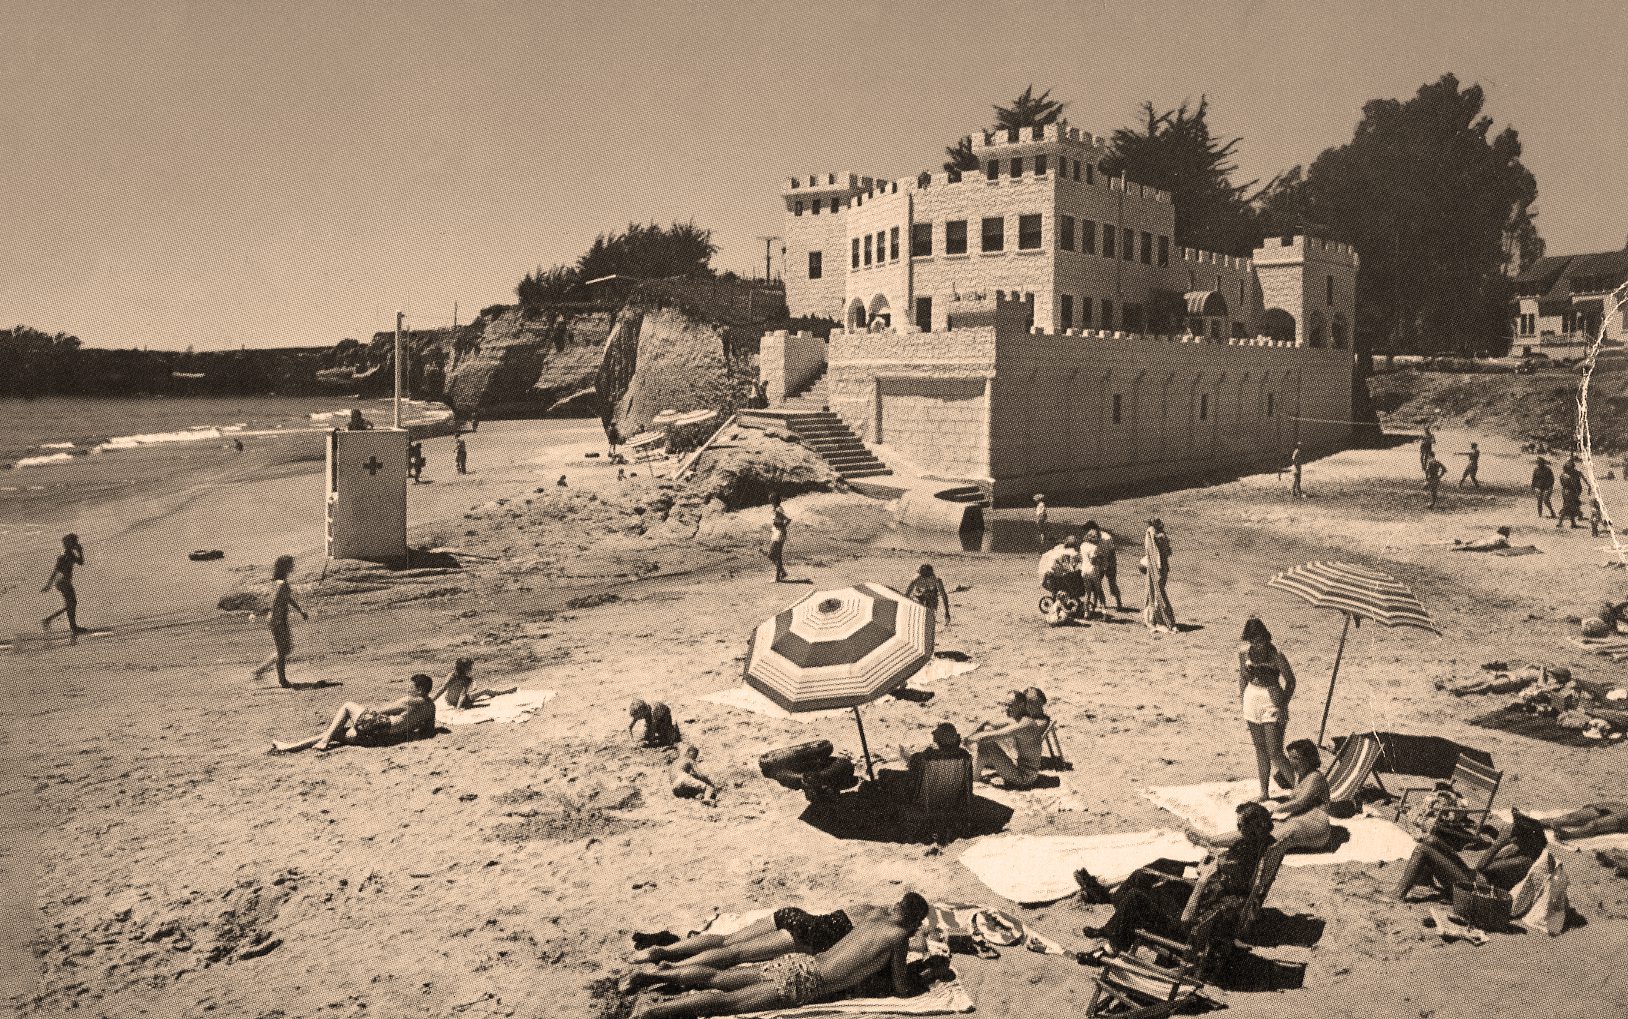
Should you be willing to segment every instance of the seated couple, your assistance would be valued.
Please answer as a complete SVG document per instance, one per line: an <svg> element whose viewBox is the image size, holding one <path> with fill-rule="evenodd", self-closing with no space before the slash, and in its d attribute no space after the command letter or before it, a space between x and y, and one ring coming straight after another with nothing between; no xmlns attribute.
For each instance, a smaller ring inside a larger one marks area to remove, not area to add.
<svg viewBox="0 0 1628 1019"><path fill-rule="evenodd" d="M972 753L974 781L993 781L984 774L988 771L1008 789L1026 789L1035 785L1040 775L1046 737L1052 721L1046 712L1047 696L1038 688L1031 687L1024 691L1012 691L1004 707L1007 719L1005 723L982 723L965 739ZM1011 754L999 743L1008 739L1012 746Z"/></svg>
<svg viewBox="0 0 1628 1019"><path fill-rule="evenodd" d="M1114 915L1100 928L1085 927L1085 936L1102 938L1104 943L1084 956L1086 962L1099 963L1110 953L1126 953L1133 948L1138 930L1172 940L1186 939L1200 922L1231 906L1242 907L1252 891L1263 859L1273 846L1273 820L1268 810L1257 802L1246 802L1237 808L1237 835L1221 853L1211 855L1200 865L1196 882L1180 877L1185 865L1175 861L1157 861L1132 873L1113 893Z"/></svg>
<svg viewBox="0 0 1628 1019"><path fill-rule="evenodd" d="M765 1010L795 1008L831 999L889 968L895 994L904 998L914 992L905 966L909 940L929 913L928 902L916 892L908 892L894 906L859 905L825 915L813 915L795 907L777 909L771 917L726 936L699 934L671 946L647 949L633 956L634 963L648 964L625 977L621 986L625 994L658 987L679 991L703 991L669 999L643 1000L633 1014L638 1019L732 1015ZM767 963L759 967L741 967L747 963ZM682 960L686 965L675 967L668 964Z"/></svg>
<svg viewBox="0 0 1628 1019"><path fill-rule="evenodd" d="M1513 810L1510 829L1501 836L1472 864L1464 854L1455 851L1446 843L1433 835L1420 840L1405 868L1396 893L1396 898L1407 901L1412 888L1427 883L1450 898L1456 884L1474 884L1480 878L1497 888L1508 891L1523 879L1547 846L1547 836L1542 823Z"/></svg>
<svg viewBox="0 0 1628 1019"><path fill-rule="evenodd" d="M326 750L335 745L349 745L380 747L433 736L435 728L435 707L430 695L433 684L432 678L424 673L411 676L412 692L394 703L378 708L365 707L353 702L344 704L321 735L298 742L274 742L269 753L291 753L309 749Z"/></svg>
<svg viewBox="0 0 1628 1019"><path fill-rule="evenodd" d="M1274 824L1269 873L1274 874L1286 853L1294 849L1321 850L1328 847L1332 832L1331 821L1328 809L1330 798L1329 786L1321 768L1321 757L1315 743L1307 738L1290 742L1284 753L1294 774L1293 791L1287 799L1273 806L1268 804ZM1243 835L1233 834L1211 837L1189 830L1187 834L1188 840L1211 849L1225 849L1236 843Z"/></svg>

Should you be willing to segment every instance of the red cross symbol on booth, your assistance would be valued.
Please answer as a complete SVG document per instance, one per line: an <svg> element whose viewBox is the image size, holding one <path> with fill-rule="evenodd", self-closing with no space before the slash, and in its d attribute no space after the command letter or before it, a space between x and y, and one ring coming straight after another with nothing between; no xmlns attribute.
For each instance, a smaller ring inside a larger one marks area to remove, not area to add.
<svg viewBox="0 0 1628 1019"><path fill-rule="evenodd" d="M376 476L379 470L383 469L386 466L378 460L376 456L370 456L369 459L361 465L367 470L370 476Z"/></svg>

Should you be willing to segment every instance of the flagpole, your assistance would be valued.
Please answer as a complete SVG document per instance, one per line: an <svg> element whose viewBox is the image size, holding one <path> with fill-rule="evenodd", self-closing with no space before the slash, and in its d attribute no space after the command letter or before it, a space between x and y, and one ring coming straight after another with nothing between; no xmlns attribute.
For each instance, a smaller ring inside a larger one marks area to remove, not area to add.
<svg viewBox="0 0 1628 1019"><path fill-rule="evenodd" d="M1318 739L1318 746L1323 745L1326 728L1343 653L1343 649L1347 634L1350 627L1352 617L1350 613L1343 613L1344 621L1337 648L1337 652L1321 722Z"/></svg>

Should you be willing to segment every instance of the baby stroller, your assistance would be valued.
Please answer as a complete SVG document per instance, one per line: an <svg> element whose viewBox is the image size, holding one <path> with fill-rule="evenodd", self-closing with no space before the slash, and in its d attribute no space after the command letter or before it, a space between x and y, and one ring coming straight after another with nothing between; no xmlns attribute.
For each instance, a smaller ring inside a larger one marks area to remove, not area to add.
<svg viewBox="0 0 1628 1019"><path fill-rule="evenodd" d="M1057 568L1047 573L1041 582L1046 592L1040 599L1038 605L1039 611L1049 624L1055 626L1084 618L1086 612L1085 583L1077 568Z"/></svg>

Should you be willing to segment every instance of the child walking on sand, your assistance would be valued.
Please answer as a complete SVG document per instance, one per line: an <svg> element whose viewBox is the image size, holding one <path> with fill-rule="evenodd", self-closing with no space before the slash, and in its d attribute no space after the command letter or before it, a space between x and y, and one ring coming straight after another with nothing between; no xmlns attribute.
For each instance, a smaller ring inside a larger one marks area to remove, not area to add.
<svg viewBox="0 0 1628 1019"><path fill-rule="evenodd" d="M298 611L304 621L309 619L307 612L295 602L288 579L295 563L291 555L281 555L274 562L273 574L275 585L269 617L269 626L273 639L275 651L273 656L254 670L253 677L257 680L274 667L277 673L279 685L285 688L292 687L286 677L286 665L293 647L291 630L288 613L290 608Z"/></svg>

